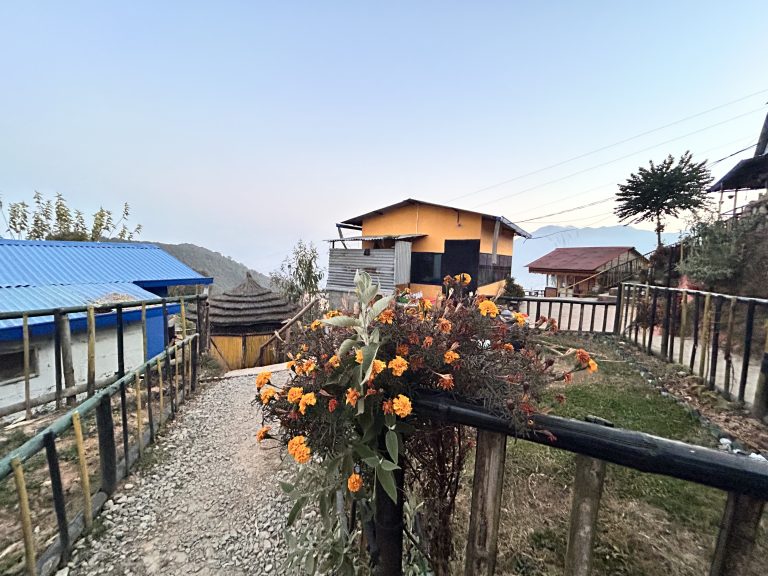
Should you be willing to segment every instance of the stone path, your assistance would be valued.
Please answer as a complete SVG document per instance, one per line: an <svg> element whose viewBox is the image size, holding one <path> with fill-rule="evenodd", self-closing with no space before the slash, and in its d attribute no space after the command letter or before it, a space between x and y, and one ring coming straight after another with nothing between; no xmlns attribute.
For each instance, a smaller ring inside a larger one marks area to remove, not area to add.
<svg viewBox="0 0 768 576"><path fill-rule="evenodd" d="M134 472L106 505L100 519L104 527L103 533L81 540L66 572L71 576L92 576L102 574L136 576L159 574L173 576L190 574L207 575L245 575L278 574L284 555L282 532L286 511L276 479L280 464L278 450L259 447L254 436L260 425L259 408L249 404L255 393L253 376L226 379L209 385L181 411L152 451L157 463L142 472Z"/></svg>

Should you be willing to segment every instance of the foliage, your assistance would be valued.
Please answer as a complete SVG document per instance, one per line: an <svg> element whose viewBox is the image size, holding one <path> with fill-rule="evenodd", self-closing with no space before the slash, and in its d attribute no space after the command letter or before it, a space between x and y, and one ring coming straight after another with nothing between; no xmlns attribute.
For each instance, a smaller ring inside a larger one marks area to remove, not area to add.
<svg viewBox="0 0 768 576"><path fill-rule="evenodd" d="M518 428L530 427L540 391L552 380L570 380L573 370L596 370L597 365L584 350L575 351L574 369L564 373L554 373L553 362L545 359L531 336L554 326L543 317L532 323L522 314L502 315L494 302L468 292L462 275L446 279L447 295L439 297L435 303L408 295L399 295L407 301L398 305L396 296L378 297L379 289L365 272L356 273L357 314L330 311L304 328L289 353L291 382L277 387L266 372L255 381L266 421L279 421L279 433L267 425L258 432L258 441L280 440L298 465L293 481L280 483L295 504L286 522L292 527L305 509L312 508L323 520L312 527L293 529L292 563L311 574L333 566L336 573L353 573L360 547L351 544L360 534L348 533L344 519L353 503L364 525L371 520L379 498L398 499L395 471L404 469L409 485L418 488L423 507L414 503L410 511L423 519L425 549L436 575L446 574L452 551L452 517L461 472L472 443L463 428L412 417L413 402L421 393L460 396L510 420Z"/></svg>
<svg viewBox="0 0 768 576"><path fill-rule="evenodd" d="M667 217L677 217L683 213L707 208L709 203L706 193L707 186L713 181L705 162L694 163L690 152L686 152L680 158L676 165L674 157L670 155L659 164L649 161L649 168L640 167L637 173L632 173L626 183L619 185L617 196L618 205L614 211L621 221L628 221L635 223L651 220L656 221L657 244L662 245L661 234L664 229L663 220Z"/></svg>
<svg viewBox="0 0 768 576"><path fill-rule="evenodd" d="M512 298L521 298L525 297L525 291L522 285L518 284L512 276L508 276L505 280L504 296Z"/></svg>
<svg viewBox="0 0 768 576"><path fill-rule="evenodd" d="M313 243L305 244L301 239L294 247L291 255L284 260L279 270L271 273L271 284L290 301L296 303L306 304L320 292L320 283L325 275L318 263L319 257L317 249Z"/></svg>
<svg viewBox="0 0 768 576"><path fill-rule="evenodd" d="M23 201L8 204L6 215L2 201L0 201L0 210L5 220L8 232L17 239L44 240L100 241L104 238L115 238L121 240L132 240L140 234L142 226L138 225L132 230L128 228L127 221L131 215L128 203L124 204L119 220L115 223L112 211L101 208L93 215L90 227L86 222L84 213L79 210L71 210L62 194L57 193L54 200L47 199L37 190L33 196L33 208Z"/></svg>

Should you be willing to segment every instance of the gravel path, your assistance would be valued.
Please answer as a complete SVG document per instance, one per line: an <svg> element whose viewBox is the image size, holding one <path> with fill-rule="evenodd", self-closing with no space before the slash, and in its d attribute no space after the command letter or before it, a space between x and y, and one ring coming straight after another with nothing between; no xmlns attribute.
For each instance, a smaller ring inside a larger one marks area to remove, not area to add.
<svg viewBox="0 0 768 576"><path fill-rule="evenodd" d="M278 450L261 449L254 438L260 422L259 408L249 405L254 393L254 377L239 377L210 384L181 411L152 451L158 463L130 476L107 504L100 518L105 528L101 534L80 540L68 569L69 576L118 575L242 575L279 574L283 556L282 531L286 510L275 475L280 465Z"/></svg>

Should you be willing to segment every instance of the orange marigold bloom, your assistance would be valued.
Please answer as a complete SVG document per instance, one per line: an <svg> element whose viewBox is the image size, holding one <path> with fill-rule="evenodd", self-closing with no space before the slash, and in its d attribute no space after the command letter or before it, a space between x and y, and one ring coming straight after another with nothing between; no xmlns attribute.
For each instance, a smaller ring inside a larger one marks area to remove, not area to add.
<svg viewBox="0 0 768 576"><path fill-rule="evenodd" d="M360 394L357 390L352 388L348 388L346 394L346 404L354 407L356 404L360 396Z"/></svg>
<svg viewBox="0 0 768 576"><path fill-rule="evenodd" d="M410 350L408 345L403 343L398 345L396 350L396 354L402 356L406 356L408 355Z"/></svg>
<svg viewBox="0 0 768 576"><path fill-rule="evenodd" d="M423 343L423 347L426 348L430 348L432 345L434 341L432 337L427 335L424 339Z"/></svg>
<svg viewBox="0 0 768 576"><path fill-rule="evenodd" d="M419 301L419 305L424 311L428 311L432 309L433 305L431 301L423 298Z"/></svg>
<svg viewBox="0 0 768 576"><path fill-rule="evenodd" d="M360 491L363 485L363 481L361 476L356 473L352 473L349 477L347 481L347 486L349 491L354 493Z"/></svg>
<svg viewBox="0 0 768 576"><path fill-rule="evenodd" d="M291 403L296 403L300 401L304 393L302 387L291 387L288 392L287 396L287 400Z"/></svg>
<svg viewBox="0 0 768 576"><path fill-rule="evenodd" d="M597 371L598 369L598 365L594 360L590 358L588 362L587 367L588 372L593 373Z"/></svg>
<svg viewBox="0 0 768 576"><path fill-rule="evenodd" d="M479 303L478 307L482 316L489 316L494 319L499 313L498 308L494 302L490 300L485 300Z"/></svg>
<svg viewBox="0 0 768 576"><path fill-rule="evenodd" d="M310 328L313 332L322 326L322 322L321 321L316 319L310 324Z"/></svg>
<svg viewBox="0 0 768 576"><path fill-rule="evenodd" d="M457 274L454 278L456 282L465 286L469 285L470 284L472 279L470 275L466 273Z"/></svg>
<svg viewBox="0 0 768 576"><path fill-rule="evenodd" d="M452 329L452 325L451 321L445 318L440 318L437 324L440 331L446 334L450 334Z"/></svg>
<svg viewBox="0 0 768 576"><path fill-rule="evenodd" d="M334 355L330 357L327 363L327 365L334 369L339 367L340 365L340 360L338 356L334 354Z"/></svg>
<svg viewBox="0 0 768 576"><path fill-rule="evenodd" d="M355 355L355 359L358 364L362 364L363 360L363 353L362 349L357 349Z"/></svg>
<svg viewBox="0 0 768 576"><path fill-rule="evenodd" d="M399 417L404 418L408 416L412 411L412 406L410 401L408 397L404 395L400 394L393 401L393 410Z"/></svg>
<svg viewBox="0 0 768 576"><path fill-rule="evenodd" d="M526 323L527 315L522 314L518 313L515 318L518 325L523 327Z"/></svg>
<svg viewBox="0 0 768 576"><path fill-rule="evenodd" d="M316 395L312 392L305 394L301 396L299 403L299 412L304 415L308 406L312 406L316 405Z"/></svg>
<svg viewBox="0 0 768 576"><path fill-rule="evenodd" d="M270 382L272 373L267 371L268 372L262 372L257 375L256 382L256 386L257 390L261 390L263 386Z"/></svg>
<svg viewBox="0 0 768 576"><path fill-rule="evenodd" d="M415 333L411 333L409 336L409 340L410 344L415 344L413 345L419 344L420 340L419 334Z"/></svg>
<svg viewBox="0 0 768 576"><path fill-rule="evenodd" d="M449 374L439 374L439 383L438 381L439 386L445 390L450 390L454 388L454 379L453 375Z"/></svg>
<svg viewBox="0 0 768 576"><path fill-rule="evenodd" d="M334 398L333 398L329 400L328 406L328 410L331 414L335 411L338 406L338 401Z"/></svg>
<svg viewBox="0 0 768 576"><path fill-rule="evenodd" d="M372 380L379 374L384 371L386 367L386 363L383 361L378 359L374 359L372 363L370 380Z"/></svg>
<svg viewBox="0 0 768 576"><path fill-rule="evenodd" d="M583 349L578 349L576 352L576 359L582 366L586 366L590 360L590 356L588 352Z"/></svg>
<svg viewBox="0 0 768 576"><path fill-rule="evenodd" d="M326 313L325 312L324 318L328 319L333 318L339 316L341 316L341 312L338 310L332 310Z"/></svg>
<svg viewBox="0 0 768 576"><path fill-rule="evenodd" d="M382 323L388 324L392 324L394 319L395 313L393 309L387 308L378 315L377 320Z"/></svg>
<svg viewBox="0 0 768 576"><path fill-rule="evenodd" d="M459 354L451 350L449 350L444 353L444 360L446 364L452 364L461 357Z"/></svg>
<svg viewBox="0 0 768 576"><path fill-rule="evenodd" d="M398 377L402 375L408 368L408 362L402 357L398 355L394 359L389 362L388 367L392 372L394 376Z"/></svg>
<svg viewBox="0 0 768 576"><path fill-rule="evenodd" d="M268 437L268 433L271 428L270 426L264 426L256 433L257 442L261 443L262 441Z"/></svg>
<svg viewBox="0 0 768 576"><path fill-rule="evenodd" d="M393 402L390 398L390 400L387 400L382 403L382 409L384 414L394 414L394 407Z"/></svg>
<svg viewBox="0 0 768 576"><path fill-rule="evenodd" d="M263 405L266 405L276 394L276 390L272 388L263 388L260 397Z"/></svg>
<svg viewBox="0 0 768 576"><path fill-rule="evenodd" d="M303 362L302 366L302 370L305 375L308 375L315 371L317 366L315 360L311 359L308 359Z"/></svg>
<svg viewBox="0 0 768 576"><path fill-rule="evenodd" d="M309 461L311 452L310 448L306 444L306 440L304 436L296 436L288 442L288 452L299 464L303 464Z"/></svg>
<svg viewBox="0 0 768 576"><path fill-rule="evenodd" d="M506 343L503 345L503 349L507 351L514 351L514 346L510 343Z"/></svg>

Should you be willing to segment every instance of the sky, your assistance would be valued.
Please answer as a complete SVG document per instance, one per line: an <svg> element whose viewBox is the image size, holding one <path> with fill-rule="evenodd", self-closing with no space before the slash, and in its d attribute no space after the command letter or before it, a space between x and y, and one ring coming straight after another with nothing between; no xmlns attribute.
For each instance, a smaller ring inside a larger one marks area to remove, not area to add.
<svg viewBox="0 0 768 576"><path fill-rule="evenodd" d="M691 150L695 159L715 161L755 143L768 108L768 76L764 56L768 3L762 0L740 2L737 8L717 1L551 2L140 2L3 2L0 6L0 194L6 203L31 198L33 192L62 193L72 206L93 214L100 206L117 211L127 201L146 241L202 244L266 273L276 268L297 240L313 241L325 251L324 239L336 237L335 223L409 197L502 215L532 231L544 225L602 226L616 224L612 200L577 210L578 206L607 199L638 166ZM721 176L751 149L711 166L714 177Z"/></svg>

